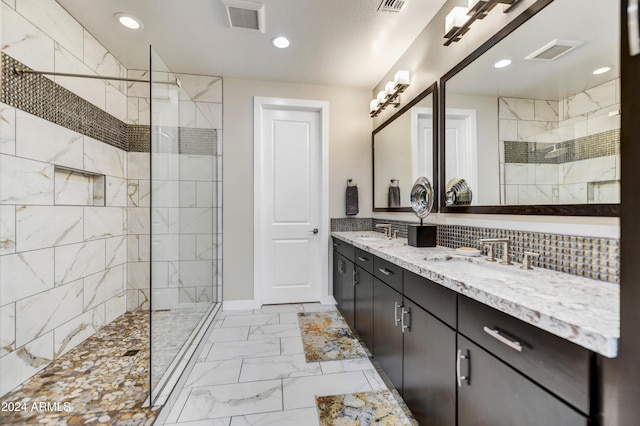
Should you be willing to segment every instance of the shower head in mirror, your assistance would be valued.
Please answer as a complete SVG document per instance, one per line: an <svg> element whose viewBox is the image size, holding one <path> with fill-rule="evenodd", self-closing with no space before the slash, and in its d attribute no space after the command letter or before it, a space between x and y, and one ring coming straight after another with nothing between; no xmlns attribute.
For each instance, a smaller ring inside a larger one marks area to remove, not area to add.
<svg viewBox="0 0 640 426"><path fill-rule="evenodd" d="M467 206L471 204L472 198L472 192L471 188L468 184L465 179L457 177L452 179L447 183L446 190L446 206Z"/></svg>
<svg viewBox="0 0 640 426"><path fill-rule="evenodd" d="M418 218L423 219L429 215L433 207L433 189L429 180L425 177L419 177L414 184L410 196L411 206Z"/></svg>

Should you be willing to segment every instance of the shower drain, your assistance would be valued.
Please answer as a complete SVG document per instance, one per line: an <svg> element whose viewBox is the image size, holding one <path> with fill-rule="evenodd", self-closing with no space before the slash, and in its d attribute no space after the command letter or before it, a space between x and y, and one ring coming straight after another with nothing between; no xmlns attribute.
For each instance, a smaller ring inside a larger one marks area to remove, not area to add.
<svg viewBox="0 0 640 426"><path fill-rule="evenodd" d="M134 349L133 350L129 350L125 352L122 356L124 356L128 357L136 355L140 350Z"/></svg>

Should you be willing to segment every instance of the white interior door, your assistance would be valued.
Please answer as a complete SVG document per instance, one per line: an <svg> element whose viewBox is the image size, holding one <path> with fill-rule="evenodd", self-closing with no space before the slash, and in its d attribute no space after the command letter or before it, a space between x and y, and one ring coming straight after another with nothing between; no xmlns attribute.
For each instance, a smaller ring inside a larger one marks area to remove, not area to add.
<svg viewBox="0 0 640 426"><path fill-rule="evenodd" d="M445 127L445 149L446 153L445 158L445 185L451 179L455 177L465 178L472 188L477 189L478 182L476 161L477 153L476 114L474 110L451 109L447 109Z"/></svg>
<svg viewBox="0 0 640 426"><path fill-rule="evenodd" d="M433 182L433 118L431 108L424 108L414 107L412 110L412 171L412 175L414 183L421 176L427 177L432 184Z"/></svg>
<svg viewBox="0 0 640 426"><path fill-rule="evenodd" d="M256 200L259 204L259 223L255 238L255 285L261 287L255 292L257 305L264 304L321 301L323 272L322 250L326 226L323 222L322 135L322 111L287 107L262 108L259 119L260 123L260 164L255 167L259 170L260 181L256 187Z"/></svg>

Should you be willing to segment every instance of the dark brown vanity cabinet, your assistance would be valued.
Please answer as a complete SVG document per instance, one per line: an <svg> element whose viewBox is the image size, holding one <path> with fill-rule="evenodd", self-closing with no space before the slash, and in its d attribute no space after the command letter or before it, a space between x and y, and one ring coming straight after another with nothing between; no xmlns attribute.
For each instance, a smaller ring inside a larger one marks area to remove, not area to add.
<svg viewBox="0 0 640 426"><path fill-rule="evenodd" d="M597 370L595 355L586 349L467 297L360 249L341 242L334 252L334 294L342 311L360 335L392 383L401 394L420 425L453 426L483 425L492 426L569 426L594 424L598 409Z"/></svg>
<svg viewBox="0 0 640 426"><path fill-rule="evenodd" d="M458 377L458 426L484 425L499 426L545 426L549 425L560 426L585 426L589 424L589 419L502 361L459 334L458 339L459 362Z"/></svg>
<svg viewBox="0 0 640 426"><path fill-rule="evenodd" d="M391 381L402 395L403 386L403 335L401 325L403 295L377 278L374 278L373 331L374 336L372 353Z"/></svg>
<svg viewBox="0 0 640 426"><path fill-rule="evenodd" d="M485 424L498 425L588 425L591 412L593 353L570 342L464 296L458 295L459 333L458 337L457 368L459 426Z"/></svg>

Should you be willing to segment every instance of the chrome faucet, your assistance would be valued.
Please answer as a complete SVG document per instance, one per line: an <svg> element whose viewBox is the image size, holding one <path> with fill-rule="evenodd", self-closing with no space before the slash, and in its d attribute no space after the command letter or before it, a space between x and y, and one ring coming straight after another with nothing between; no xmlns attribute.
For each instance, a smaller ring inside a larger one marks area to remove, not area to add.
<svg viewBox="0 0 640 426"><path fill-rule="evenodd" d="M385 230L385 237L387 237L391 239L391 229L392 225L390 224L376 224L376 228L384 228Z"/></svg>
<svg viewBox="0 0 640 426"><path fill-rule="evenodd" d="M499 243L503 244L503 252L501 264L509 265L511 263L509 255L509 242L510 242L508 238L489 238L485 239L481 239L477 241L481 244ZM490 261L494 259L492 259L493 254L493 250L490 250L491 256Z"/></svg>
<svg viewBox="0 0 640 426"><path fill-rule="evenodd" d="M537 253L525 251L523 257L521 269L533 269L531 265L531 262L533 258L538 258L539 254Z"/></svg>

